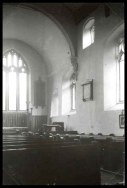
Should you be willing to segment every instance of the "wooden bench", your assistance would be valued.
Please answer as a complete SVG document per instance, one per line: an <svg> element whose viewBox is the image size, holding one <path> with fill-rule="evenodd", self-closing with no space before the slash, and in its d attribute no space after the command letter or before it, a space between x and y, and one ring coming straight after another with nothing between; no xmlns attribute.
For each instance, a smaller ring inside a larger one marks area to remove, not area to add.
<svg viewBox="0 0 127 188"><path fill-rule="evenodd" d="M96 144L85 144L65 143L47 143L43 142L39 143L39 141L33 148L33 141L30 145L30 138L26 138L26 143L29 142L29 146L23 145L25 146L14 148L4 148L3 155L3 165L4 175L3 179L4 185L10 184L7 177L7 173L10 178L10 183L18 185L100 185L101 181L100 172L100 165L98 148Z"/></svg>

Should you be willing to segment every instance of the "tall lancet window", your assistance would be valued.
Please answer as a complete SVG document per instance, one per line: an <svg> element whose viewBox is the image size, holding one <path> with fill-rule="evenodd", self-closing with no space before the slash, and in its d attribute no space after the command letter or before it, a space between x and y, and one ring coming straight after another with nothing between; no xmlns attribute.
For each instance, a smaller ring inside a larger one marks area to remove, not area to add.
<svg viewBox="0 0 127 188"><path fill-rule="evenodd" d="M83 28L82 43L82 48L84 49L91 45L93 42L94 44L95 34L95 19L94 18L90 18L85 24Z"/></svg>
<svg viewBox="0 0 127 188"><path fill-rule="evenodd" d="M28 68L25 62L21 56L16 51L12 50L9 50L11 51L5 53L3 57L3 110L8 111L26 111L28 106L27 107L28 101L27 103L28 99Z"/></svg>
<svg viewBox="0 0 127 188"><path fill-rule="evenodd" d="M117 45L117 55L118 59L117 68L117 101L118 103L122 103L124 100L124 58L125 54L124 49L124 39L125 38L121 37L118 42Z"/></svg>
<svg viewBox="0 0 127 188"><path fill-rule="evenodd" d="M75 105L76 101L76 83L74 82L72 82L71 87L71 110L76 110L76 103Z"/></svg>

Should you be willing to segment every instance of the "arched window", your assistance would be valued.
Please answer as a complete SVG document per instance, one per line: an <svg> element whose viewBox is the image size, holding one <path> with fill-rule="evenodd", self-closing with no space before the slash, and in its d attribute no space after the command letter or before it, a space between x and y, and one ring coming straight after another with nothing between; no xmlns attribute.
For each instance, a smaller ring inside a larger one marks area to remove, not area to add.
<svg viewBox="0 0 127 188"><path fill-rule="evenodd" d="M124 24L120 24L119 27L115 28L110 34L108 38L105 39L106 44L105 42L104 59L104 110L108 111L113 110L123 110L124 108L124 82L125 84L124 75L124 66L125 62L124 57Z"/></svg>
<svg viewBox="0 0 127 188"><path fill-rule="evenodd" d="M122 37L121 36L117 42L116 47L116 54L118 62L117 63L117 101L118 103L122 103L124 100L124 54L125 56L124 51L124 38Z"/></svg>
<svg viewBox="0 0 127 188"><path fill-rule="evenodd" d="M3 57L3 110L8 111L26 111L28 106L27 107L28 101L28 68L25 62L21 56L15 50L11 50L7 52L6 52Z"/></svg>
<svg viewBox="0 0 127 188"><path fill-rule="evenodd" d="M71 110L76 110L76 82L72 82L71 87Z"/></svg>
<svg viewBox="0 0 127 188"><path fill-rule="evenodd" d="M93 42L94 44L95 30L95 20L96 19L93 18L89 19L86 23L83 28L83 36L82 40L83 48L84 49L91 45Z"/></svg>

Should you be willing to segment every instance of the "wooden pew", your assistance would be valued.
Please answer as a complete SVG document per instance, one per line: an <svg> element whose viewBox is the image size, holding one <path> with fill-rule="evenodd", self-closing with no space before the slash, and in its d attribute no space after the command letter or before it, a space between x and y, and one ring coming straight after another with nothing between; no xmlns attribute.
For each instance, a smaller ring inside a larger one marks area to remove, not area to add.
<svg viewBox="0 0 127 188"><path fill-rule="evenodd" d="M96 146L98 154L98 160L100 164L100 168L101 167L105 170L107 170L113 172L117 172L121 169L121 173L123 172L124 164L123 154L124 150L124 138L122 137L107 136L97 135L87 135L67 134L64 134L60 135L54 135L57 136L61 136L65 138L62 140L52 140L42 137L44 136L39 136L33 135L35 136L11 135L7 135L3 136L3 151L15 151L15 152L19 150L23 152L27 153L26 150L37 150L43 153L47 147L50 148L58 148L58 154L60 150L62 152L61 148L65 147L70 149L73 146L77 147L82 146L86 147L92 143L94 143L94 146ZM64 153L65 152L66 154L66 149L61 156L63 159ZM60 177L57 179L57 183L59 182L58 179L60 180L62 178ZM63 161L63 166L67 167L66 166ZM75 139L79 141L80 142L75 142ZM36 157L34 157L34 158L36 162ZM57 161L59 161L57 158L56 156ZM56 180L52 180L55 182ZM93 155L92 152L91 155ZM73 153L72 156L74 155Z"/></svg>
<svg viewBox="0 0 127 188"><path fill-rule="evenodd" d="M104 158L103 163L103 168L110 171L114 172L121 171L122 174L123 172L123 167L124 163L123 158L124 146L124 142L122 141L110 139L106 139L105 143L105 147L103 151Z"/></svg>
<svg viewBox="0 0 127 188"><path fill-rule="evenodd" d="M47 144L43 142L39 143L33 147L33 141L29 146L25 147L18 147L14 149L8 148L9 147L4 148L3 155L3 168L5 172L12 176L12 184L25 185L100 185L101 181L100 172L100 165L98 147L94 144L85 144L65 143L53 143ZM6 182L6 177L3 177L4 182L5 186L8 182ZM29 138L28 139L29 142Z"/></svg>

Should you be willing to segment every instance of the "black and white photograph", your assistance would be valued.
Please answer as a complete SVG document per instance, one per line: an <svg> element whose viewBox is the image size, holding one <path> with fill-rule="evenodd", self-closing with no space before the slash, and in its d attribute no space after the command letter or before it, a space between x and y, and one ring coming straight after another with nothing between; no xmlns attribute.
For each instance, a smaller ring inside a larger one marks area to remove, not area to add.
<svg viewBox="0 0 127 188"><path fill-rule="evenodd" d="M125 67L124 32L125 28L124 9L124 2L42 2L8 2L2 3L2 185L90 185L125 185L125 116L124 112L125 90Z"/></svg>
<svg viewBox="0 0 127 188"><path fill-rule="evenodd" d="M120 114L119 117L119 122L120 128L124 128L125 126L125 116Z"/></svg>

